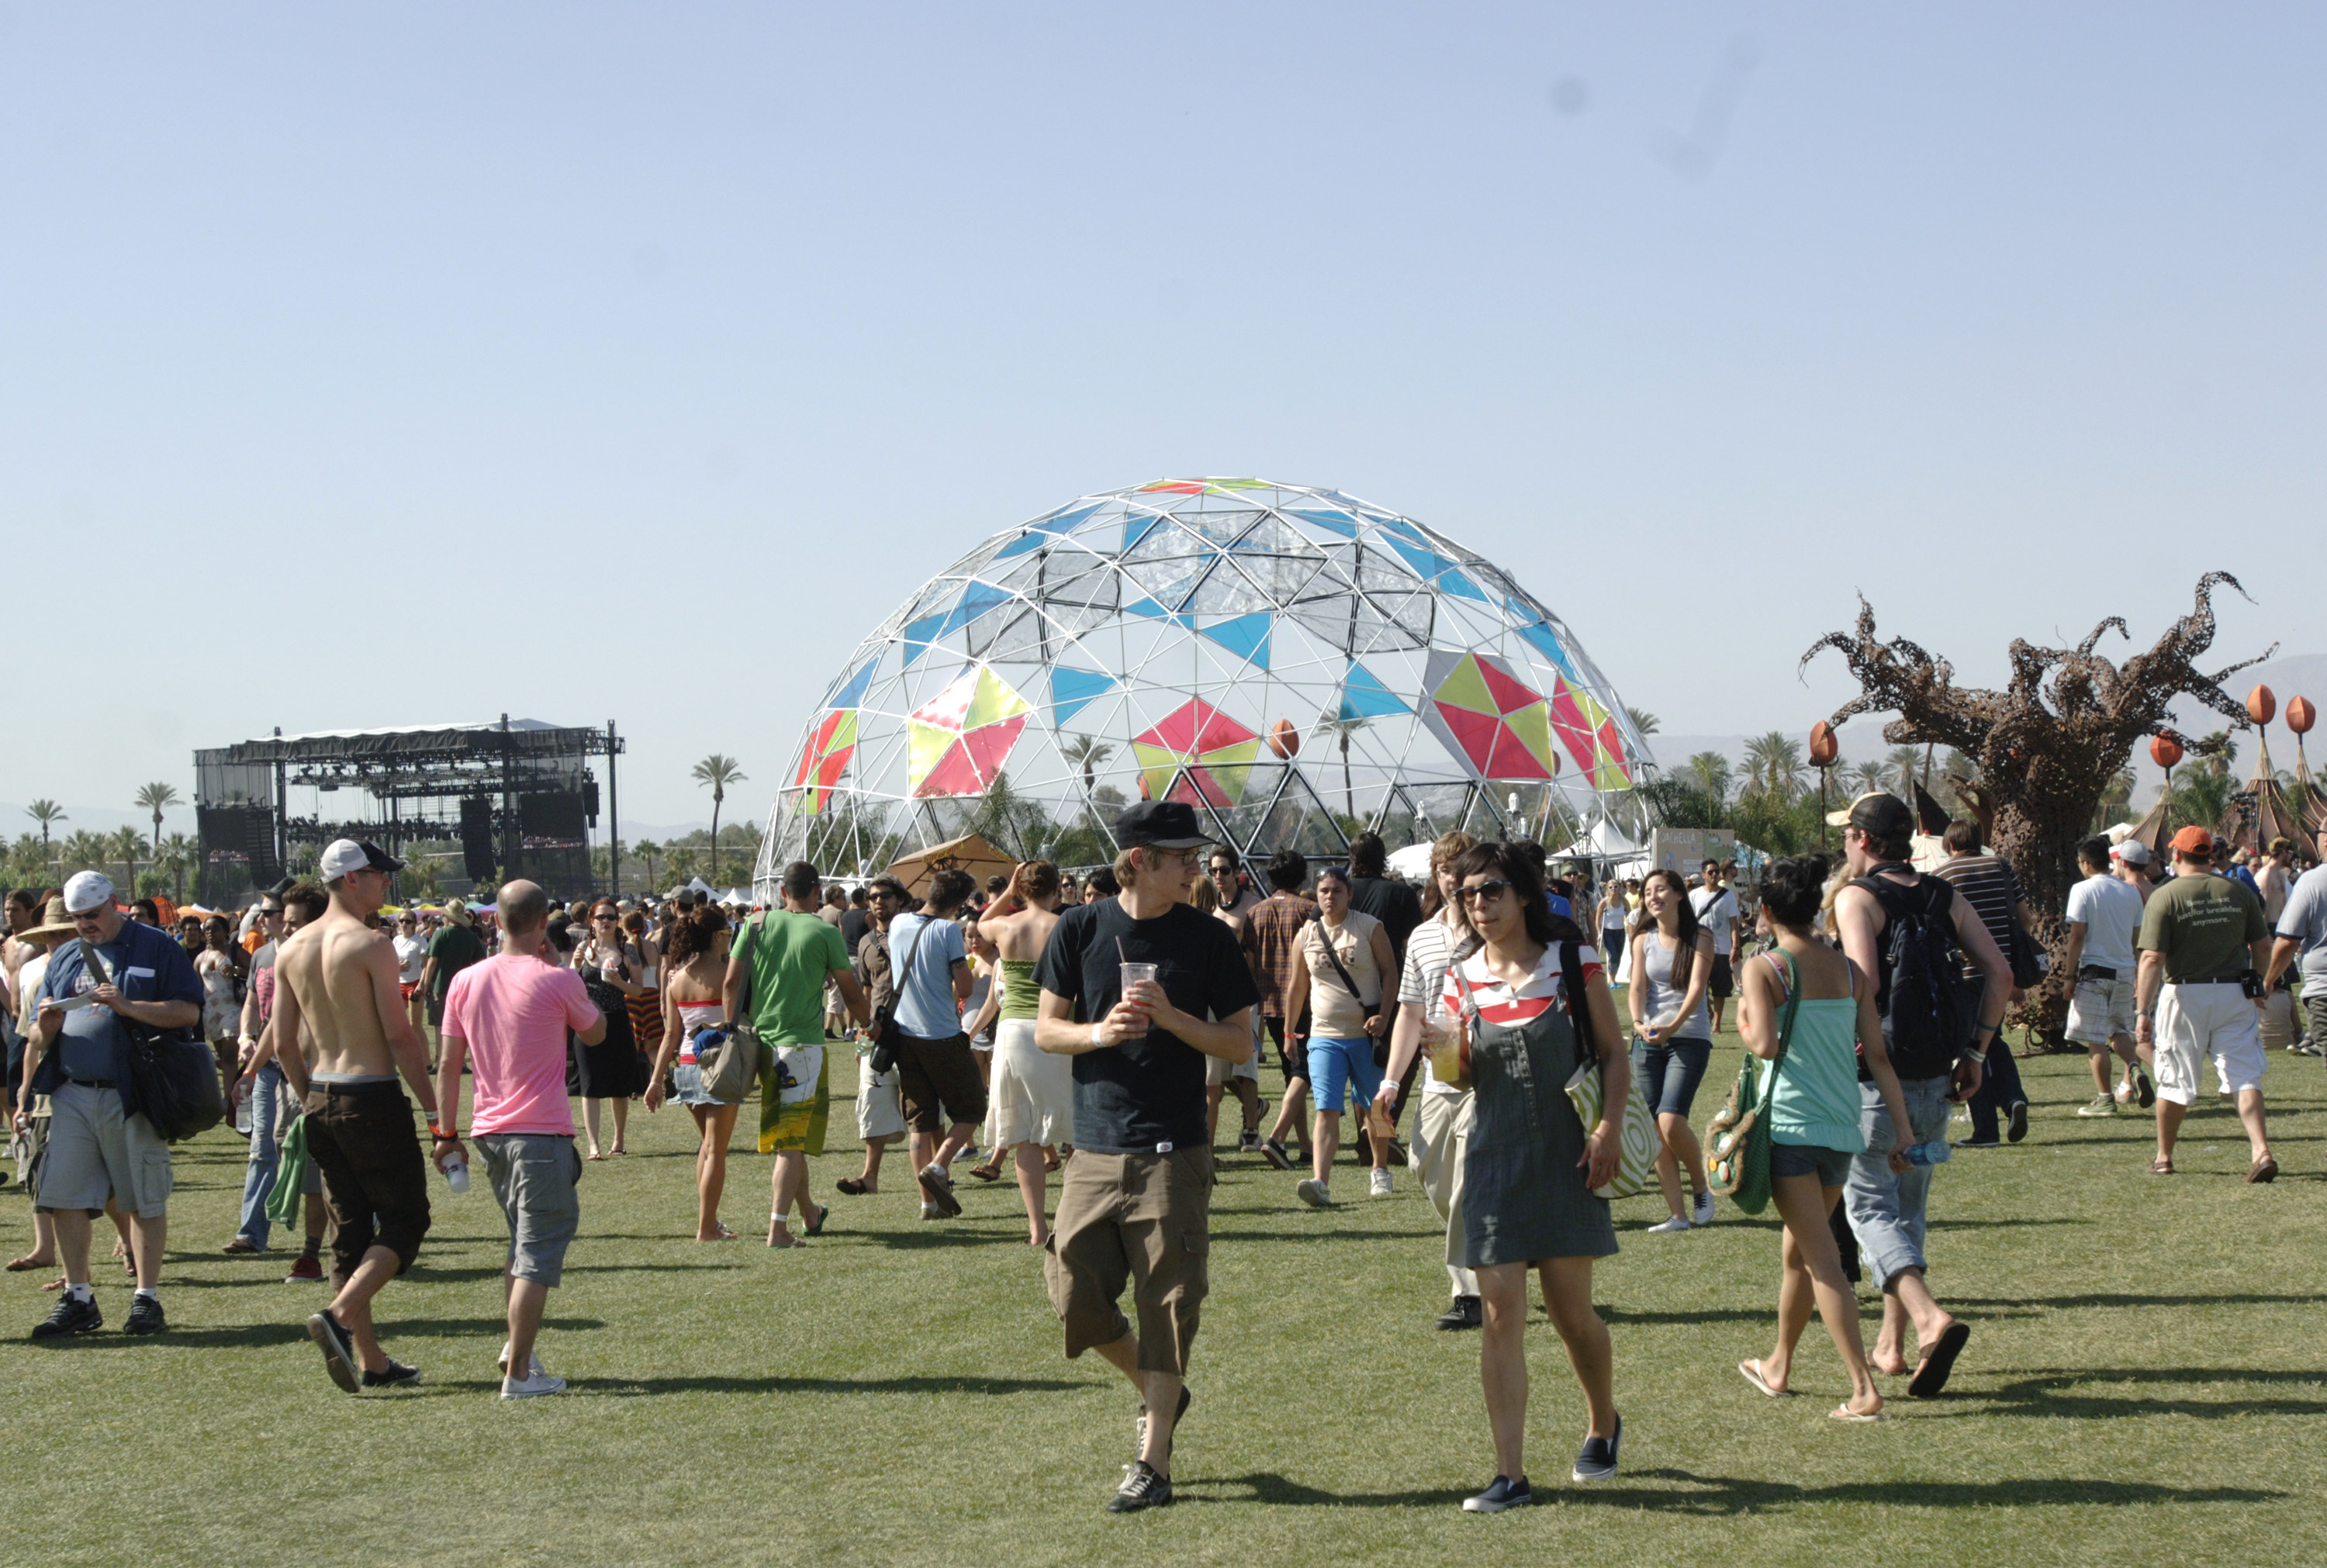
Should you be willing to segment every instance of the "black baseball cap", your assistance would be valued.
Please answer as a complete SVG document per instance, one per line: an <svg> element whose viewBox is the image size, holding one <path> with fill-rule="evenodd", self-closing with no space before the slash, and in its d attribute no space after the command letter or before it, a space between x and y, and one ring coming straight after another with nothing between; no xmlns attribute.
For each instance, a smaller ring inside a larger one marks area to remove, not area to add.
<svg viewBox="0 0 2327 1568"><path fill-rule="evenodd" d="M1187 803L1167 799L1139 801L1126 807L1117 817L1117 839L1123 847L1151 847L1172 850L1199 847L1213 842L1203 831L1194 808Z"/></svg>
<svg viewBox="0 0 2327 1568"><path fill-rule="evenodd" d="M1870 837L1888 842L1911 837L1917 830L1916 819L1905 802L1891 793L1877 791L1862 795L1842 810L1828 815L1827 821L1831 826L1855 826Z"/></svg>

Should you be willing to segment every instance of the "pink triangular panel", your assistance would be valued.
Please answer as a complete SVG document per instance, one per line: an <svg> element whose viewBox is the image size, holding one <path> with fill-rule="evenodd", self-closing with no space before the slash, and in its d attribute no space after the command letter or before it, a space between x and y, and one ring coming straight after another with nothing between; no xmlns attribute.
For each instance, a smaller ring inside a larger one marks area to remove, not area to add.
<svg viewBox="0 0 2327 1568"><path fill-rule="evenodd" d="M1499 713L1509 714L1542 699L1542 695L1517 680L1493 658L1482 655L1478 657L1477 663L1487 687L1495 699Z"/></svg>
<svg viewBox="0 0 2327 1568"><path fill-rule="evenodd" d="M1475 714L1444 703L1435 704L1439 714L1460 743L1472 765L1483 774L1492 753L1497 734L1504 729L1500 722L1492 716Z"/></svg>
<svg viewBox="0 0 2327 1568"><path fill-rule="evenodd" d="M1552 777L1535 756L1507 726L1499 724L1489 765L1482 771L1488 779L1511 780L1547 779Z"/></svg>
<svg viewBox="0 0 2327 1568"><path fill-rule="evenodd" d="M984 785L963 742L957 741L949 746L913 793L915 798L973 796L983 793Z"/></svg>
<svg viewBox="0 0 2327 1568"><path fill-rule="evenodd" d="M991 783L998 773L1026 723L1028 715L1020 714L1008 719L983 726L964 735L959 749L967 753L979 778L981 789Z"/></svg>

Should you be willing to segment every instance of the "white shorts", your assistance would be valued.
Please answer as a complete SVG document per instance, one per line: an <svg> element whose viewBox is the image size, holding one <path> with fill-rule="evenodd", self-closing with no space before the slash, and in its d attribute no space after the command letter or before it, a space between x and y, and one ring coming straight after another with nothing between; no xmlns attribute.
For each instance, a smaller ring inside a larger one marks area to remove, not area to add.
<svg viewBox="0 0 2327 1568"><path fill-rule="evenodd" d="M2204 1060L2212 1059L2225 1088L2234 1093L2259 1087L2267 1059L2261 1044L2259 1011L2237 984L2180 985L2169 983L2162 988L2154 1026L2157 1096L2184 1107L2197 1099Z"/></svg>
<svg viewBox="0 0 2327 1568"><path fill-rule="evenodd" d="M999 1022L990 1091L992 1142L995 1150L1008 1149L1019 1143L1055 1144L1073 1142L1074 1091L1071 1057L1043 1052L1034 1044L1035 1021L1013 1018Z"/></svg>
<svg viewBox="0 0 2327 1568"><path fill-rule="evenodd" d="M857 1056L859 1072L856 1102L856 1118L860 1138L866 1141L904 1134L907 1130L902 1109L899 1074L894 1069L884 1075L875 1075L871 1069L869 1053Z"/></svg>
<svg viewBox="0 0 2327 1568"><path fill-rule="evenodd" d="M2136 980L2134 969L2119 969L2113 979L2079 975L2070 999L2065 1037L2069 1041L2094 1046L2107 1046L2114 1036L2134 1033L2136 1010Z"/></svg>
<svg viewBox="0 0 2327 1568"><path fill-rule="evenodd" d="M1264 1034L1259 1014L1256 1009L1252 1013L1254 1050L1243 1062L1232 1065L1217 1057L1206 1056L1206 1084L1208 1087L1224 1087L1231 1078L1246 1079L1257 1083Z"/></svg>

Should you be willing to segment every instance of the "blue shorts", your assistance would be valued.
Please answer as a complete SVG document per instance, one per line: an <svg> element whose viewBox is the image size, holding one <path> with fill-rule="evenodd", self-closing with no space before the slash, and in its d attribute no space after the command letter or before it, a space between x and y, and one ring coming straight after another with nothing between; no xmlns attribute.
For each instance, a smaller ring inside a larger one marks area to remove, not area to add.
<svg viewBox="0 0 2327 1568"><path fill-rule="evenodd" d="M1369 1038L1344 1039L1313 1036L1308 1041L1306 1055L1315 1110L1340 1112L1346 1094L1354 1095L1355 1108L1360 1115L1370 1105L1381 1081L1382 1071L1374 1059L1374 1041Z"/></svg>
<svg viewBox="0 0 2327 1568"><path fill-rule="evenodd" d="M1631 1055L1632 1066L1644 1100L1655 1115L1676 1115L1686 1118L1690 1113L1695 1095L1707 1069L1711 1048L1710 1040L1683 1038L1656 1047L1635 1041Z"/></svg>

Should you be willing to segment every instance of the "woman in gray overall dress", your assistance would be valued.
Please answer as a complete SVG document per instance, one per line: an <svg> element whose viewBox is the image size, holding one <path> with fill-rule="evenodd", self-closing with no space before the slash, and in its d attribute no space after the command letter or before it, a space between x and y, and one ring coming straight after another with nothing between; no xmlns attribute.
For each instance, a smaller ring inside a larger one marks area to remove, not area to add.
<svg viewBox="0 0 2327 1568"><path fill-rule="evenodd" d="M1562 947L1574 943L1606 1105L1620 1115L1630 1093L1631 1068L1602 967L1571 918L1555 914L1531 862L1508 844L1484 842L1457 862L1460 908L1480 944L1449 973L1446 1004L1462 1021L1473 1087L1473 1125L1464 1170L1464 1265L1477 1272L1484 1309L1481 1369L1499 1468L1493 1485L1463 1504L1469 1511L1493 1512L1533 1502L1522 1462L1528 1384L1523 1339L1528 1270L1540 1271L1545 1299L1590 1409L1589 1434L1572 1473L1578 1481L1612 1479L1622 1426L1613 1401L1609 1333L1593 1306L1592 1261L1618 1250L1607 1202L1591 1190L1613 1178L1621 1147L1616 1123L1584 1128L1564 1087L1584 1058L1567 1005Z"/></svg>

